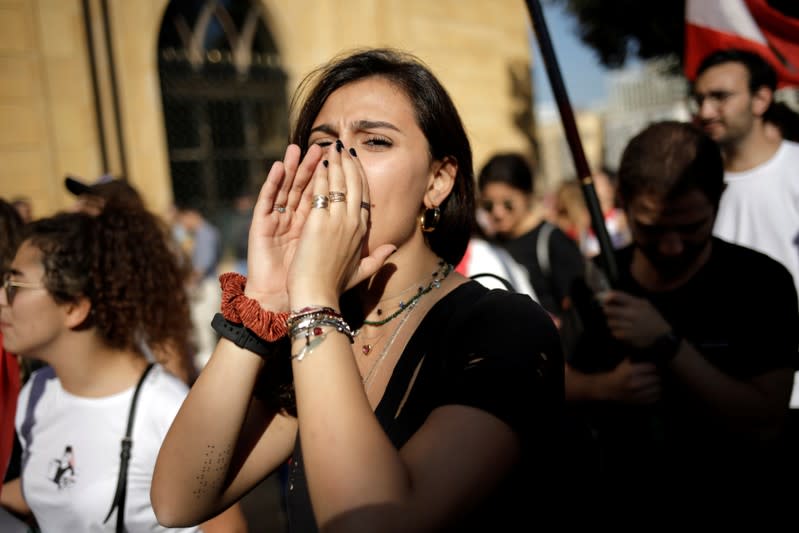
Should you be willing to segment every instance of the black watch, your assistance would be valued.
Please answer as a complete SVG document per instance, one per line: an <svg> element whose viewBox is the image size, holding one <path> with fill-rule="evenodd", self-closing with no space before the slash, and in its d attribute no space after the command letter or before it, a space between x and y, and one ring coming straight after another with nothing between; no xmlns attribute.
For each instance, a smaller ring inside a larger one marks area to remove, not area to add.
<svg viewBox="0 0 799 533"><path fill-rule="evenodd" d="M269 356L273 352L272 344L262 339L242 324L236 324L225 319L221 313L216 313L211 324L213 329L221 336L229 340L238 346L244 349L263 357Z"/></svg>
<svg viewBox="0 0 799 533"><path fill-rule="evenodd" d="M671 361L677 354L683 339L672 331L669 331L656 339L650 346L648 350L652 357L653 362L659 365L665 364Z"/></svg>

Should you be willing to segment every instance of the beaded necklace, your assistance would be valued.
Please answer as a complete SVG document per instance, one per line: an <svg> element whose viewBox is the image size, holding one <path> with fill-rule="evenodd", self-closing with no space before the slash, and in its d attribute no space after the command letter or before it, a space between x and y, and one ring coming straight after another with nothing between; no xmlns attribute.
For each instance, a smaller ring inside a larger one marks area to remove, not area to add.
<svg viewBox="0 0 799 533"><path fill-rule="evenodd" d="M442 282L450 273L453 269L452 265L445 263L442 260L439 264L441 268L432 274L434 279L424 288L419 287L417 293L406 302L400 301L398 309L384 319L374 321L364 320L362 324L373 326L381 326L393 320L409 307L412 304L416 302L423 296L435 288L439 288Z"/></svg>
<svg viewBox="0 0 799 533"><path fill-rule="evenodd" d="M366 391L368 391L371 385L371 381L382 362L386 357L388 353L399 333L412 314L411 312L416 306L418 302L418 299L409 303L406 307L408 312L399 323L398 323L380 354L370 368L369 372L363 377L362 382Z"/></svg>
<svg viewBox="0 0 799 533"><path fill-rule="evenodd" d="M381 326L386 324L396 318L405 311L412 309L424 295L428 293L434 288L439 288L442 282L449 274L453 269L452 265L447 264L442 261L439 264L440 269L432 274L434 278L426 287L419 287L417 293L410 299L406 302L401 301L397 310L393 313L384 319L373 321L364 320L364 325ZM386 332L383 332L378 335L364 340L361 350L364 355L369 355L376 344L385 336ZM359 337L361 332L360 328L354 332L354 337ZM401 292L406 292L407 290Z"/></svg>

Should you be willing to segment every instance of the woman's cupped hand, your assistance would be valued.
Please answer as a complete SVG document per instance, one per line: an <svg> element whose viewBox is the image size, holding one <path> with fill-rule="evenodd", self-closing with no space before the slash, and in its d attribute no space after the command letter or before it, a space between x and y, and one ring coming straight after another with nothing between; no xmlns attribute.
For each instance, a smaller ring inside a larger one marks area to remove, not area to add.
<svg viewBox="0 0 799 533"><path fill-rule="evenodd" d="M289 268L288 289L292 306L319 305L337 305L340 294L376 273L396 247L392 244L382 244L369 251L367 244L370 226L371 202L368 183L364 169L354 149L348 150L340 140L324 150L324 154L317 163L308 187L310 194L303 194L302 202L308 202L307 219L297 246L296 252Z"/></svg>

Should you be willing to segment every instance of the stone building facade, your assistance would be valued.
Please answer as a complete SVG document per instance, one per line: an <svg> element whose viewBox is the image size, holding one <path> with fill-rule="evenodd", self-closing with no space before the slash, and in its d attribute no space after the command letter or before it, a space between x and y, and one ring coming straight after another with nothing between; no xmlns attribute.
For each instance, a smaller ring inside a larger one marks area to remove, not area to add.
<svg viewBox="0 0 799 533"><path fill-rule="evenodd" d="M48 215L72 202L62 183L66 173L91 179L105 172L126 175L156 212L165 212L174 199L172 171L176 155L167 131L160 70L164 59L163 30L175 20L165 20L169 0L0 0L0 171L0 197L26 196L32 199L35 217ZM213 19L209 26L243 39L249 34L225 13L236 8L255 12L261 38L269 40L275 48L257 59L282 69L287 96L291 94L302 75L337 53L360 46L382 45L402 48L419 56L438 74L458 105L474 147L476 169L496 150L519 150L532 155L532 124L530 76L531 47L529 18L523 0L501 0L490 4L480 0L336 0L206 0L192 3ZM186 43L185 59L192 44L202 55L192 59L199 64L256 60L246 47L239 50L244 57L203 48L207 36L191 34L200 24L189 19L190 24L170 30Z"/></svg>

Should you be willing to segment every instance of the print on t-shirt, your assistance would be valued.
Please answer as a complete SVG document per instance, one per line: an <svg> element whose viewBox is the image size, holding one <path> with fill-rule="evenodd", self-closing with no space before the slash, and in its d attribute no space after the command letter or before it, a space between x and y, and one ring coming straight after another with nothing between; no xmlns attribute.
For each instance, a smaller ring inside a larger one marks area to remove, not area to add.
<svg viewBox="0 0 799 533"><path fill-rule="evenodd" d="M67 445L63 455L60 459L56 458L51 461L47 477L57 485L59 489L70 487L75 481L75 466L73 450L71 445Z"/></svg>

